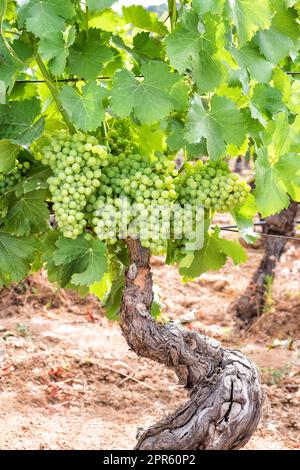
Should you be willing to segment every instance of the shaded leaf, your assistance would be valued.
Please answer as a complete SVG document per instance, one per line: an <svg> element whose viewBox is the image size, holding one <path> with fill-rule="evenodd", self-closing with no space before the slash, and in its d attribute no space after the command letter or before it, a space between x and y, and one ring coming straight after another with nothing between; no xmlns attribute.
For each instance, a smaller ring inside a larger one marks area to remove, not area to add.
<svg viewBox="0 0 300 470"><path fill-rule="evenodd" d="M87 131L94 131L99 127L104 117L104 110L102 101L106 93L105 89L102 86L98 85L94 82L90 82L82 88L82 94L80 94L70 87L64 86L60 94L60 99L72 122L77 128Z"/></svg>

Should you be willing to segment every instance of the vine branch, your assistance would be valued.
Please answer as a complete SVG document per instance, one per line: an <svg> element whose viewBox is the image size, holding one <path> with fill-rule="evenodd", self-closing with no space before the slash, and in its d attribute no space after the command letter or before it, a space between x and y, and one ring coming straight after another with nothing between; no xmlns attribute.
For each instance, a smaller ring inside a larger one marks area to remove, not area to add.
<svg viewBox="0 0 300 470"><path fill-rule="evenodd" d="M76 130L63 107L61 103L59 98L58 91L52 78L46 67L43 62L39 54L37 53L36 57L36 61L41 72L43 76L45 82L55 102L59 112L60 112L68 128L71 133L75 133L77 131Z"/></svg>

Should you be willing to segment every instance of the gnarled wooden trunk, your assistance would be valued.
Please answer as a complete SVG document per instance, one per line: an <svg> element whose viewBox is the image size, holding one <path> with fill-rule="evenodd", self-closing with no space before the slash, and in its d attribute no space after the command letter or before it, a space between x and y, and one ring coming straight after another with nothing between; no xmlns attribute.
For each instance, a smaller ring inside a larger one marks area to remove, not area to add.
<svg viewBox="0 0 300 470"><path fill-rule="evenodd" d="M278 214L268 217L264 226L263 233L270 236L264 238L264 243L265 251L259 266L255 272L249 285L245 291L235 304L236 314L243 322L247 326L251 325L254 320L263 313L266 300L266 292L268 280L272 282L274 275L274 271L277 263L280 259L285 250L288 239L284 238L280 238L280 236L295 236L295 221L297 214L297 202L292 202L287 209Z"/></svg>
<svg viewBox="0 0 300 470"><path fill-rule="evenodd" d="M173 367L180 381L189 389L190 397L187 403L140 435L136 448L151 450L237 449L244 446L256 428L261 415L262 393L257 370L254 364L239 351L222 348L219 342L201 335L194 331L184 329L172 323L163 324L155 321L149 313L152 300L152 280L149 262L149 251L143 248L138 240L127 240L131 262L126 275L126 285L122 303L121 320L122 331L131 349L139 355Z"/></svg>

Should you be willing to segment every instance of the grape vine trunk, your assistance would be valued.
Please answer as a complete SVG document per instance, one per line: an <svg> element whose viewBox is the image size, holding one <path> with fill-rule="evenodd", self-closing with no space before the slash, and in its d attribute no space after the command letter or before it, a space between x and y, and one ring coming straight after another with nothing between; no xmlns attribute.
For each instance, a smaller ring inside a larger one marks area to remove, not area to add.
<svg viewBox="0 0 300 470"><path fill-rule="evenodd" d="M154 360L174 369L180 381L189 391L190 397L188 402L159 422L140 434L136 448L142 450L170 450L239 449L245 445L256 428L260 418L263 396L256 367L245 355L238 351L222 348L218 342L194 331L184 329L172 323L164 324L154 321L149 312L153 298L152 279L149 261L149 251L141 246L139 240L127 240L131 261L126 274L126 284L122 302L121 319L121 328L130 348L139 355Z"/></svg>

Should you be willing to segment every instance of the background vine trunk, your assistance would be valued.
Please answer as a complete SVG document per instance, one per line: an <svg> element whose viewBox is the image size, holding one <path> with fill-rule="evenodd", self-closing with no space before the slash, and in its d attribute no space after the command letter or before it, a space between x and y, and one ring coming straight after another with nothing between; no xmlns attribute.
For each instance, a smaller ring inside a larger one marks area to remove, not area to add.
<svg viewBox="0 0 300 470"><path fill-rule="evenodd" d="M140 434L136 448L152 450L165 449L184 450L207 449L237 449L244 446L256 428L261 415L262 393L257 370L254 364L239 351L222 348L219 342L190 330L186 330L172 323L158 323L149 314L153 297L151 272L149 262L149 251L141 247L139 240L129 240L130 265L126 274L126 284L122 302L121 319L121 328L130 348L139 355L173 367L179 379L189 390L190 398L185 404L169 415Z"/></svg>
<svg viewBox="0 0 300 470"><path fill-rule="evenodd" d="M246 290L236 302L235 307L237 316L241 319L245 326L250 326L256 318L263 313L266 303L266 294L268 287L272 285L276 265L284 252L288 242L288 238L280 238L280 236L295 236L295 224L298 204L292 201L288 208L278 214L271 216L266 219L266 223L263 227L263 233L270 236L264 237L264 253L260 263L252 278L250 283Z"/></svg>

